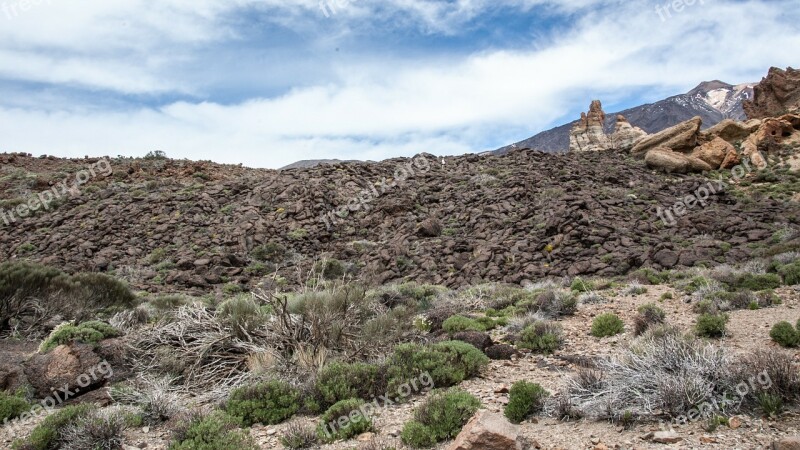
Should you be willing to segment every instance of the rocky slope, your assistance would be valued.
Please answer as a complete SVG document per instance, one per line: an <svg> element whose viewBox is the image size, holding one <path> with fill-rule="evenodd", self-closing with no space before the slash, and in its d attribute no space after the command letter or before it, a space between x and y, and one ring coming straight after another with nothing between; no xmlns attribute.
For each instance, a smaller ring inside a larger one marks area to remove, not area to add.
<svg viewBox="0 0 800 450"><path fill-rule="evenodd" d="M742 106L744 101L751 99L753 95L753 84L732 85L717 80L702 83L687 93L675 96L650 104L643 105L606 115L604 125L607 134L614 131L617 115L623 115L634 127L638 127L649 133L655 133L697 116L701 117L704 127L710 127L725 119L745 120L746 116ZM530 148L547 152L566 151L569 147L569 133L580 121L575 121L538 134L515 144L517 148ZM509 151L512 147L508 146L494 151L499 154Z"/></svg>
<svg viewBox="0 0 800 450"><path fill-rule="evenodd" d="M556 155L520 150L504 156L465 156L440 160L429 155L370 164L341 164L281 171L260 170L185 161L110 159L113 176L92 178L69 195L31 217L0 225L0 260L26 258L69 270L112 272L142 289L209 291L229 283L252 286L276 269L291 285L297 282L298 269L305 272L321 258L335 258L362 280L379 283L405 279L455 286L492 281L518 283L543 277L582 274L615 275L643 265L666 268L742 260L770 245L773 233L798 221L798 204L759 195L747 199L726 188L677 217L674 226L659 214L710 181L704 176L667 175L646 170L644 162L615 151ZM7 212L65 178L74 178L94 160L40 159L17 155L0 155L1 207Z"/></svg>

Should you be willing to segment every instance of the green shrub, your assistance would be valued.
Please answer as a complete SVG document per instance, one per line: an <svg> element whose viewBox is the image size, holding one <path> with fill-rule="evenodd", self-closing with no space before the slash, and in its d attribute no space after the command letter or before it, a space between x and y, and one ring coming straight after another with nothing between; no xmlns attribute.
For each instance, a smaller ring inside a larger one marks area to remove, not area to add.
<svg viewBox="0 0 800 450"><path fill-rule="evenodd" d="M778 272L783 279L783 283L790 286L800 284L800 261L793 264L780 266L778 269Z"/></svg>
<svg viewBox="0 0 800 450"><path fill-rule="evenodd" d="M699 336L713 338L722 337L725 333L727 323L729 319L726 314L703 314L697 318L696 331Z"/></svg>
<svg viewBox="0 0 800 450"><path fill-rule="evenodd" d="M232 416L241 419L244 425L250 426L256 423L271 425L280 423L292 417L300 408L300 392L287 383L279 381L269 381L236 389L232 393L226 405L226 411Z"/></svg>
<svg viewBox="0 0 800 450"><path fill-rule="evenodd" d="M575 292L582 293L587 292L595 290L595 287L593 281L585 280L579 277L577 277L572 281L570 289Z"/></svg>
<svg viewBox="0 0 800 450"><path fill-rule="evenodd" d="M12 395L4 391L0 390L0 422L3 422L14 419L26 412L30 410L31 407L27 401L20 395Z"/></svg>
<svg viewBox="0 0 800 450"><path fill-rule="evenodd" d="M378 366L365 363L353 363L333 362L322 369L317 377L315 389L326 407L350 398L369 399L379 394L380 387L376 385L378 377Z"/></svg>
<svg viewBox="0 0 800 450"><path fill-rule="evenodd" d="M48 337L40 344L39 353L46 353L60 345L64 345L76 341L91 344L96 344L105 339L120 336L121 334L117 329L106 323L97 321L88 321L77 326L70 324L64 324L55 328Z"/></svg>
<svg viewBox="0 0 800 450"><path fill-rule="evenodd" d="M770 416L774 416L782 412L784 408L783 400L780 395L773 394L768 392L761 392L757 394L757 401L760 407L764 412L766 414Z"/></svg>
<svg viewBox="0 0 800 450"><path fill-rule="evenodd" d="M464 331L486 331L486 326L478 321L470 318L458 315L456 315L446 319L442 325L443 330L451 334Z"/></svg>
<svg viewBox="0 0 800 450"><path fill-rule="evenodd" d="M788 322L782 321L773 326L770 332L771 339L784 347L792 348L800 345L800 334L797 329Z"/></svg>
<svg viewBox="0 0 800 450"><path fill-rule="evenodd" d="M577 309L578 298L573 291L549 289L538 294L532 304L528 305L520 304L520 306L526 306L526 309L540 312L551 317L568 316L574 314Z"/></svg>
<svg viewBox="0 0 800 450"><path fill-rule="evenodd" d="M387 361L386 376L388 381L387 392L392 396L400 386L420 377L426 373L431 377L434 387L449 387L457 384L464 380L475 376L489 363L489 359L478 349L472 345L461 341L446 341L430 345L424 346L416 344L402 344L396 347L393 356Z"/></svg>
<svg viewBox="0 0 800 450"><path fill-rule="evenodd" d="M59 316L64 320L84 320L102 313L110 313L135 306L136 298L124 283L103 274L80 274L69 276L56 269L26 262L0 263L0 332L22 327L13 327L14 323L24 325L26 321L43 322L52 317Z"/></svg>
<svg viewBox="0 0 800 450"><path fill-rule="evenodd" d="M623 332L624 328L624 323L618 316L612 313L606 313L597 316L593 321L591 330L591 334L597 338L612 336Z"/></svg>
<svg viewBox="0 0 800 450"><path fill-rule="evenodd" d="M180 295L163 295L150 299L148 303L158 310L165 311L173 310L178 308L178 307L187 305L190 303L190 299L188 297Z"/></svg>
<svg viewBox="0 0 800 450"><path fill-rule="evenodd" d="M315 271L321 275L325 280L332 280L341 279L345 275L346 271L345 265L341 261L334 259L326 259L318 262L315 266Z"/></svg>
<svg viewBox="0 0 800 450"><path fill-rule="evenodd" d="M664 310L654 304L646 304L638 307L638 312L634 319L635 335L640 335L653 325L660 324L664 322L666 316Z"/></svg>
<svg viewBox="0 0 800 450"><path fill-rule="evenodd" d="M130 290L126 283L104 274L96 273L80 273L73 276L73 281L78 283L85 292L83 299L86 303L100 307L107 308L127 309L136 305L136 297Z"/></svg>
<svg viewBox="0 0 800 450"><path fill-rule="evenodd" d="M414 420L406 423L400 437L404 443L414 448L422 448L431 446L438 442L453 438L458 435L462 428L481 406L481 402L477 398L466 392L458 389L452 389L445 391L436 391L420 406L414 411Z"/></svg>
<svg viewBox="0 0 800 450"><path fill-rule="evenodd" d="M59 448L61 432L67 427L75 424L88 416L94 407L87 404L81 404L81 405L67 406L48 416L37 426L33 429L31 433L27 438L15 441L12 447L16 450L53 450Z"/></svg>
<svg viewBox="0 0 800 450"><path fill-rule="evenodd" d="M251 256L258 261L265 262L280 263L285 259L286 253L286 248L280 244L270 242L261 246L254 248L251 253Z"/></svg>
<svg viewBox="0 0 800 450"><path fill-rule="evenodd" d="M430 428L416 421L413 420L406 423L402 431L401 436L402 441L407 445L413 448L429 448L435 446L437 442L436 437Z"/></svg>
<svg viewBox="0 0 800 450"><path fill-rule="evenodd" d="M544 401L550 394L538 384L520 381L513 384L509 392L509 402L506 406L504 412L505 416L513 423L518 424L533 414L541 411L544 405Z"/></svg>
<svg viewBox="0 0 800 450"><path fill-rule="evenodd" d="M246 431L240 430L241 424L239 420L220 411L216 411L208 415L195 417L182 425L176 432L174 437L168 448L172 450L258 450L259 448Z"/></svg>
<svg viewBox="0 0 800 450"><path fill-rule="evenodd" d="M340 401L333 405L321 416L319 425L317 429L317 434L320 439L327 442L332 442L338 440L346 440L361 434L373 430L372 418L364 413L364 408L365 402L360 399L349 399Z"/></svg>
<svg viewBox="0 0 800 450"><path fill-rule="evenodd" d="M255 300L248 295L242 295L224 301L219 307L217 315L223 322L229 325L240 339L244 339L265 324L269 316L268 312L257 304Z"/></svg>
<svg viewBox="0 0 800 450"><path fill-rule="evenodd" d="M736 277L731 285L731 288L739 290L759 291L778 288L782 285L782 279L776 274L757 274L745 273Z"/></svg>
<svg viewBox="0 0 800 450"><path fill-rule="evenodd" d="M552 322L544 321L537 321L523 329L519 339L516 343L517 347L529 349L539 353L549 354L560 348L563 344L563 334L560 325Z"/></svg>

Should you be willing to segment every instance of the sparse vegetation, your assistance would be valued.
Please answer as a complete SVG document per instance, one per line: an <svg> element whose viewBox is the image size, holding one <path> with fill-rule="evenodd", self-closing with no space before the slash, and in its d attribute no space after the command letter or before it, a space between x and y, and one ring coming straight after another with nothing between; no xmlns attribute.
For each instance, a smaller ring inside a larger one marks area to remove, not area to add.
<svg viewBox="0 0 800 450"><path fill-rule="evenodd" d="M529 349L539 353L549 354L560 348L563 344L564 339L561 326L556 323L547 321L537 321L532 324L525 327L520 334L520 336L516 343L517 347Z"/></svg>
<svg viewBox="0 0 800 450"><path fill-rule="evenodd" d="M618 316L612 313L606 313L598 316L593 320L591 330L591 335L599 338L613 336L622 333L624 330L624 324Z"/></svg>
<svg viewBox="0 0 800 450"><path fill-rule="evenodd" d="M478 409L482 405L478 399L466 392L455 389L434 392L423 404L414 411L414 419L406 424L403 429L401 435L403 442L413 448L424 448L433 446L438 442L455 437L466 423Z"/></svg>
<svg viewBox="0 0 800 450"><path fill-rule="evenodd" d="M227 450L231 449L244 450L255 450L259 448L248 434L240 429L241 423L236 419L220 411L216 411L207 415L196 415L184 421L175 432L168 450Z"/></svg>
<svg viewBox="0 0 800 450"><path fill-rule="evenodd" d="M773 326L770 332L771 339L783 347L792 348L797 347L800 343L800 333L797 328L788 322L782 321Z"/></svg>
<svg viewBox="0 0 800 450"><path fill-rule="evenodd" d="M249 426L258 423L269 425L278 424L291 417L300 409L300 393L290 385L284 382L276 381L269 381L240 388L233 391L225 407L227 413L240 419L244 425Z"/></svg>
<svg viewBox="0 0 800 450"><path fill-rule="evenodd" d="M538 384L520 381L513 384L509 392L509 402L506 406L504 412L505 416L513 423L518 424L530 416L542 410L545 400L550 394Z"/></svg>
<svg viewBox="0 0 800 450"><path fill-rule="evenodd" d="M698 317L696 325L696 331L699 337L718 338L724 336L726 331L726 325L729 319L727 315L721 313L719 314L703 314Z"/></svg>
<svg viewBox="0 0 800 450"><path fill-rule="evenodd" d="M666 315L663 309L651 303L643 305L638 308L638 312L634 319L634 331L637 336L643 333L653 325L661 324L664 322Z"/></svg>
<svg viewBox="0 0 800 450"><path fill-rule="evenodd" d="M46 340L42 342L39 348L40 353L46 353L60 345L68 344L74 341L90 344L96 344L105 339L121 336L121 333L109 324L97 321L88 321L80 324L76 326L69 323L62 324L54 329Z"/></svg>

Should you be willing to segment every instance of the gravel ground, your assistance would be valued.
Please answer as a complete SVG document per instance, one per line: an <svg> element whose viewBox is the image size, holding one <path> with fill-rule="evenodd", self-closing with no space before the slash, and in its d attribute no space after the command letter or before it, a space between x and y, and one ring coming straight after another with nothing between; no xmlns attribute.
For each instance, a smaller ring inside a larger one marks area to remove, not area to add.
<svg viewBox="0 0 800 450"><path fill-rule="evenodd" d="M605 303L581 305L576 315L561 320L566 338L563 349L550 356L528 354L511 361L493 361L481 377L464 382L461 387L480 398L487 409L500 412L508 401L507 390L515 381L526 380L539 383L552 392L558 391L576 368L572 362L578 357L593 357L612 354L632 339L633 318L638 305L657 301L664 292L673 292L675 298L660 302L669 322L687 330L692 328L696 316L680 294L665 286L648 286L648 292L638 296L615 296ZM561 422L547 417L522 423L521 432L541 449L726 449L766 449L779 437L800 435L800 415L792 410L775 419L738 416L734 428L722 426L713 432L706 432L702 421L674 428L682 440L674 444L656 444L644 439L648 432L660 430L657 424L636 424L628 430L611 423L586 421ZM729 334L721 343L736 351L744 351L774 346L768 335L771 326L782 319L794 323L800 316L800 293L795 289L783 288L776 291L783 301L782 305L756 310L743 310L730 313ZM418 396L408 403L385 408L377 412L375 419L376 433L359 437L364 441L378 439L402 449L397 437L404 423L411 418L413 408L423 401L426 396ZM131 430L127 431L127 444L133 448L166 449L171 432L164 426ZM596 339L589 334L592 317L605 312L616 312L626 323L626 332L612 338ZM263 449L280 449L279 435L290 423L275 426L254 426L250 433ZM8 449L13 438L26 434L34 424L19 428L18 434L8 427L0 428L0 446ZM360 442L351 441L319 447L332 450L356 448ZM314 424L313 418L296 418L292 420ZM448 448L445 442L438 449Z"/></svg>

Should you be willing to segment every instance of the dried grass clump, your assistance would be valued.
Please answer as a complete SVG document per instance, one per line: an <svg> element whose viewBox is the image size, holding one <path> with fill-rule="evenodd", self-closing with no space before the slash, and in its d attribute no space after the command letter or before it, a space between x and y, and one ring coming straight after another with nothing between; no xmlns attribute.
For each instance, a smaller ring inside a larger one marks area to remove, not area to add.
<svg viewBox="0 0 800 450"><path fill-rule="evenodd" d="M618 357L598 361L596 369L581 372L570 380L566 400L562 399L576 409L582 417L618 420L624 411L635 417L659 415L663 412L673 415L684 413L696 405L713 398L720 398L729 386L722 383L731 367L731 358L719 347L705 344L690 337L682 335L679 330L668 327L657 327L647 332Z"/></svg>
<svg viewBox="0 0 800 450"><path fill-rule="evenodd" d="M107 409L93 412L69 425L63 428L60 433L62 443L59 448L63 450L84 450L88 449L99 450L116 450L122 447L125 442L123 433L129 427L130 419L130 412L123 408L112 407Z"/></svg>
<svg viewBox="0 0 800 450"><path fill-rule="evenodd" d="M250 336L250 340L240 339L232 328L209 310L200 306L185 306L179 308L153 327L142 329L133 335L131 343L135 357L136 372L169 375L174 376L178 389L188 393L198 393L200 397L213 400L225 397L230 390L248 381L252 377L247 365L249 354L268 352L262 335Z"/></svg>
<svg viewBox="0 0 800 450"><path fill-rule="evenodd" d="M153 425L164 422L176 416L183 409L183 402L172 386L174 380L165 377L159 378L154 378L147 375L141 375L127 386L111 389L109 393L115 403L131 406L138 408L145 423Z"/></svg>

